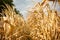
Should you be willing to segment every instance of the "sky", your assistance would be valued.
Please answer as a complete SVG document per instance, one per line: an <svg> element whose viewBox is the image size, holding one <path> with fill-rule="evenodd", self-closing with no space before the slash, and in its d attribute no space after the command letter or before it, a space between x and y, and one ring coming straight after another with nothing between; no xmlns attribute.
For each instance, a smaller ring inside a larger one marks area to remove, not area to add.
<svg viewBox="0 0 60 40"><path fill-rule="evenodd" d="M27 12L28 8L33 6L33 4L31 0L14 0L14 3L17 9L18 10L19 10L21 14L22 14L25 19L27 15Z"/></svg>
<svg viewBox="0 0 60 40"><path fill-rule="evenodd" d="M19 10L21 14L22 14L25 19L27 15L27 10L32 7L33 7L34 3L33 2L34 0L33 1L31 0L14 0L14 2L12 3L14 3L16 8L18 9L16 10ZM35 0L35 3L36 2L40 2L42 0Z"/></svg>
<svg viewBox="0 0 60 40"><path fill-rule="evenodd" d="M34 0L36 1L32 0L14 0L14 2L12 3L14 3L16 8L18 9L16 10L19 10L21 14L22 14L25 19L28 13L27 12L29 11L26 11L30 9L29 8L33 7L35 1L36 2L41 2L43 0ZM57 3L56 8L56 9L60 10L60 5L59 7ZM52 4L51 2L50 4ZM33 3L33 1L34 1L34 2Z"/></svg>

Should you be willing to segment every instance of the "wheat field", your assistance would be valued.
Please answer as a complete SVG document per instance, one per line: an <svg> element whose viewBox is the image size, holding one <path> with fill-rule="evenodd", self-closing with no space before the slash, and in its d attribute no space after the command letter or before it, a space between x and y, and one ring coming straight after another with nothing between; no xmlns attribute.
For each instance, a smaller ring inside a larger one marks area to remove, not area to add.
<svg viewBox="0 0 60 40"><path fill-rule="evenodd" d="M0 40L60 40L60 16L57 14L60 14L60 12L56 11L58 10L52 9L52 11L48 3L49 2L43 3L45 4L38 2L40 3L35 4L33 8L31 8L31 11L28 11L29 14L26 21L25 21L23 17L15 13L15 12L10 6L6 4L6 5L8 9L8 10L6 9L2 12L6 14L6 17L0 17Z"/></svg>

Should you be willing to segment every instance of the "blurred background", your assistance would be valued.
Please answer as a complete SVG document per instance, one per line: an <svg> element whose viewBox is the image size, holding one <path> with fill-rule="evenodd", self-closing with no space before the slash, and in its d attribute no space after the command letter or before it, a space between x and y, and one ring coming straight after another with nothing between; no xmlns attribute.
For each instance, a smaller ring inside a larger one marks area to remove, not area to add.
<svg viewBox="0 0 60 40"><path fill-rule="evenodd" d="M22 14L25 19L26 19L28 13L27 13L29 9L33 7L35 3L43 1L41 0L14 0L14 2L13 2L15 5L17 9L18 10L19 10L21 14ZM56 3L56 8L55 6L56 10L60 11L60 7L58 3ZM53 2L50 2L51 7L52 6ZM51 9L52 9L53 8L51 8Z"/></svg>

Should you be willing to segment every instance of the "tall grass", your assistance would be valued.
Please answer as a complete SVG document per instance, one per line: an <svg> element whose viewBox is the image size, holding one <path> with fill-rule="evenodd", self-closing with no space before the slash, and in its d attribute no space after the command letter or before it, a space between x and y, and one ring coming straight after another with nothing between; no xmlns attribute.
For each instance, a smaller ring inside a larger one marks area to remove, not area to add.
<svg viewBox="0 0 60 40"><path fill-rule="evenodd" d="M1 38L0 39L3 40L60 40L60 16L57 14L60 13L55 10L51 10L49 5L48 2L44 4L40 3L38 3L31 9L32 10L28 12L29 14L26 21L25 21L23 17L18 14L15 14L17 13L13 10L15 9L13 9L8 5L6 3L6 7L9 9L4 9L2 12L6 14L6 17L3 16L1 19L2 19L0 23L2 23L2 29L0 31L3 31L1 32L0 32ZM0 26L1 26L1 25L0 24Z"/></svg>
<svg viewBox="0 0 60 40"><path fill-rule="evenodd" d="M58 12L55 10L51 10L49 4L47 3L43 5L42 5L39 3L38 3L31 9L33 10L29 11L29 15L27 19L27 24L29 25L30 29L30 36L35 40L60 40L60 35L59 37L60 33L60 25L59 27L60 24L59 19L60 21L60 16L58 16Z"/></svg>

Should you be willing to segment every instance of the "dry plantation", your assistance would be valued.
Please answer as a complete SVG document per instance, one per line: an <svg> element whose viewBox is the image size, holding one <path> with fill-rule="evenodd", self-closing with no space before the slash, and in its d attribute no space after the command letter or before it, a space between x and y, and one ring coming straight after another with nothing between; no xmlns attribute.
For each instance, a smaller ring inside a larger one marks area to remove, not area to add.
<svg viewBox="0 0 60 40"><path fill-rule="evenodd" d="M28 12L29 14L26 21L25 21L23 17L18 14L15 13L14 9L13 9L8 5L6 3L6 8L7 6L8 10L6 9L3 11L2 12L6 14L6 18L5 16L1 17L0 18L0 40L60 40L60 14L59 16L60 12L56 11L58 10L52 9L50 8L49 1L47 2L48 1L43 2L45 1L41 2L40 4L40 2L34 5L34 7L29 11ZM3 15L2 13L1 15Z"/></svg>

